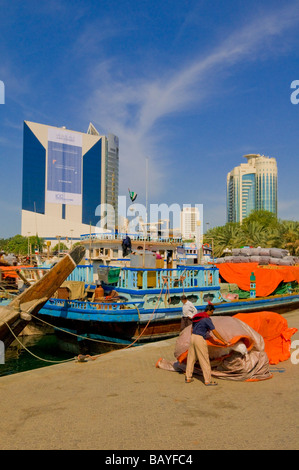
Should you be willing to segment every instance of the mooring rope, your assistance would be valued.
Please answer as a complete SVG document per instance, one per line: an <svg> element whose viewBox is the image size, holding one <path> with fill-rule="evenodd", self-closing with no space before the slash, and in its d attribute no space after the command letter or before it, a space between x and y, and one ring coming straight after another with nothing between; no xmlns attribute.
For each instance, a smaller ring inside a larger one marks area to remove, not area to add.
<svg viewBox="0 0 299 470"><path fill-rule="evenodd" d="M31 316L37 320L42 322L49 326L61 331L67 334L72 335L79 338L86 339L90 341L102 343L115 344L117 344L115 342L111 341L103 340L99 340L94 338L90 338L82 335L77 334L59 327L49 323L43 319L39 317L37 317L31 313L30 314ZM118 344L127 344L125 343L121 343L121 342Z"/></svg>
<svg viewBox="0 0 299 470"><path fill-rule="evenodd" d="M4 322L14 337L22 347L23 348L30 354L34 357L42 361L52 363L56 363L69 362L75 360L75 358L68 359L64 360L57 361L45 359L40 357L36 355L25 346L18 338L10 327L8 323L6 322Z"/></svg>
<svg viewBox="0 0 299 470"><path fill-rule="evenodd" d="M147 328L151 320L152 320L156 310L157 309L160 302L160 300L164 287L164 283L163 285L157 300L156 305L145 327L139 336L129 345L123 348L124 349L126 349L130 347L138 341L142 335L143 335Z"/></svg>
<svg viewBox="0 0 299 470"><path fill-rule="evenodd" d="M140 338L143 335L154 316L155 312L158 307L158 302L159 304L160 300L164 287L165 281L164 281L163 285L157 300L156 305L146 325L142 331L136 339L130 344L129 344L119 350L124 350L129 348L133 346ZM90 356L89 357L93 360L94 360L99 357L103 355L104 354L98 354L100 355ZM139 318L140 318L140 314L138 310ZM136 304L137 311L138 309L137 305Z"/></svg>
<svg viewBox="0 0 299 470"><path fill-rule="evenodd" d="M134 345L140 338L143 335L154 316L155 312L158 307L160 300L164 288L165 280L157 300L156 305L146 325L142 331L134 341L128 345L126 343L119 342L117 343L112 341L100 340L93 338L91 338L77 334L71 332L51 324L44 320L30 313L31 316L37 320L42 322L49 326L64 332L64 333L72 335L82 339L96 342L100 343L115 344L126 344L122 349L127 349ZM73 358L59 361L50 360L42 358L36 355L31 351L27 348L25 346L18 338L8 324L5 322L6 326L7 326L11 333L21 346L30 354L34 357L42 361L52 363L61 363L74 361L77 357ZM84 357L89 357L93 360L107 353L102 353L98 355L92 356L88 355ZM138 314L139 319L141 318L139 310L137 305L135 304Z"/></svg>

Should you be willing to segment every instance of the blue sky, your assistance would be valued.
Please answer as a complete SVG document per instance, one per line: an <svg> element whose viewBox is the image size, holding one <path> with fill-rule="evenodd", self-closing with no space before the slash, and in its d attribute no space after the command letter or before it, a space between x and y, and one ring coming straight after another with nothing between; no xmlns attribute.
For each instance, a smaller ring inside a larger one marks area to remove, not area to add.
<svg viewBox="0 0 299 470"><path fill-rule="evenodd" d="M226 218L226 175L235 166L247 161L242 156L247 153L258 153L277 158L278 167L278 217L299 220L299 106L291 103L291 82L299 79L299 1L243 1L238 0L156 1L89 0L83 1L0 1L0 79L5 83L5 104L0 106L0 237L13 236L21 231L22 145L24 120L86 132L90 121L103 134L116 133L120 140L120 194L127 195L128 187L138 193L138 202L145 203L145 160L149 158L149 203L204 204L204 221L212 226L225 224Z"/></svg>

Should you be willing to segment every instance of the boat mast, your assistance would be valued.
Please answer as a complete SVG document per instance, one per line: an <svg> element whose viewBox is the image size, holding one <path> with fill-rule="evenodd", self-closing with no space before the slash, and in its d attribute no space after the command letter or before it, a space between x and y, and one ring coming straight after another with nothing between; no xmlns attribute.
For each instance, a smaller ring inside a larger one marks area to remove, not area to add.
<svg viewBox="0 0 299 470"><path fill-rule="evenodd" d="M146 221L146 225L148 222L148 157L146 157Z"/></svg>
<svg viewBox="0 0 299 470"><path fill-rule="evenodd" d="M145 222L144 226L145 226L144 242L143 247L143 269L145 266L145 239L147 238L148 228L147 229L148 225L148 157L146 157L146 207Z"/></svg>

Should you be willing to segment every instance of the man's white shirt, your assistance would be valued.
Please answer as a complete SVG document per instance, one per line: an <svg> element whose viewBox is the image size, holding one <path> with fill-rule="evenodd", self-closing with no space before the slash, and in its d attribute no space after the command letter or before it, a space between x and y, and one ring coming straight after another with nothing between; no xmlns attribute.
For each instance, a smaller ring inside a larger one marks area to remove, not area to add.
<svg viewBox="0 0 299 470"><path fill-rule="evenodd" d="M191 318L197 313L198 313L196 308L191 302L187 300L185 304L183 306L183 317L187 317Z"/></svg>

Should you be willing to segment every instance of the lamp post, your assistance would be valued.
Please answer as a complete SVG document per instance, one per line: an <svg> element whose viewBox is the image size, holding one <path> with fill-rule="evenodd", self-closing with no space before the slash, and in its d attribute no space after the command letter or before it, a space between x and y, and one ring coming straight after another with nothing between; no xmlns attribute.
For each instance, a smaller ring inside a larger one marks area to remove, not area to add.
<svg viewBox="0 0 299 470"><path fill-rule="evenodd" d="M61 236L60 235L58 236L55 237L58 239L58 258L60 255L60 242Z"/></svg>
<svg viewBox="0 0 299 470"><path fill-rule="evenodd" d="M27 232L28 234L28 258L31 265L31 257L30 242L30 236L31 232Z"/></svg>
<svg viewBox="0 0 299 470"><path fill-rule="evenodd" d="M196 222L196 234L195 241L196 239L197 256L199 263L197 264L202 264L203 250L202 246L203 242L201 231L201 221L199 220L197 221Z"/></svg>
<svg viewBox="0 0 299 470"><path fill-rule="evenodd" d="M212 252L213 264L214 262L214 238L209 238L211 237L207 238L205 236L205 240L211 240L212 242Z"/></svg>
<svg viewBox="0 0 299 470"><path fill-rule="evenodd" d="M49 259L50 255L50 250L51 242L49 240L46 242L47 248L47 259Z"/></svg>

